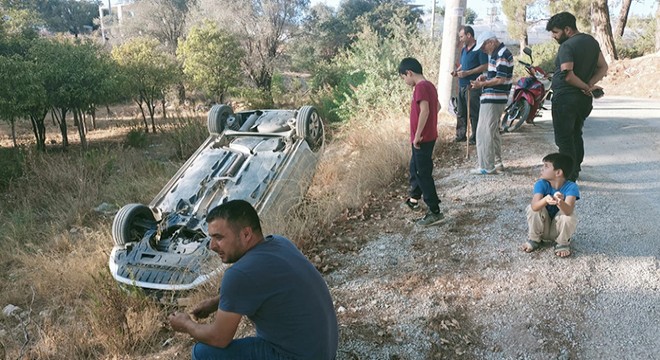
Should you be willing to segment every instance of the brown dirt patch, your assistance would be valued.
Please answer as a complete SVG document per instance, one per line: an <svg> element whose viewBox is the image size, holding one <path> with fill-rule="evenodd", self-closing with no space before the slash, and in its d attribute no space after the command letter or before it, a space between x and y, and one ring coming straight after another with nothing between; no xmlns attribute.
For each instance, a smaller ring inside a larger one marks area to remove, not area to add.
<svg viewBox="0 0 660 360"><path fill-rule="evenodd" d="M606 95L610 95L627 96L645 98L660 98L660 53L657 53L633 59L625 59L612 62L609 66L608 76L599 83L605 90Z"/></svg>

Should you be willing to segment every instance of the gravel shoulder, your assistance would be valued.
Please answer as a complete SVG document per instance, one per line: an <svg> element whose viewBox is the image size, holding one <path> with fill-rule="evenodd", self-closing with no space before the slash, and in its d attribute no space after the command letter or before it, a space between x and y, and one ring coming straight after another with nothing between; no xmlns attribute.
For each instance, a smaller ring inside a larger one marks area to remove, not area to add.
<svg viewBox="0 0 660 360"><path fill-rule="evenodd" d="M654 358L660 345L658 316L660 275L658 264L657 236L660 232L654 200L660 185L641 172L634 183L625 183L630 174L637 174L639 160L633 152L627 162L623 151L617 155L617 139L607 138L608 126L626 126L605 124L611 110L605 105L585 127L588 151L580 184L582 197L577 206L580 221L573 245L573 255L567 259L556 258L550 246L530 254L518 250L527 233L524 213L544 155L555 151L549 111L533 125L524 125L518 133L503 135L503 159L507 170L501 175L481 176L467 174L476 160L475 148L471 148L470 159L465 160L465 144L444 144L443 154L436 162L436 182L446 219L440 226L420 228L413 224L416 214L404 211L399 205L405 194L405 183L377 202L363 218L355 221L326 244L321 256L339 267L325 275L337 306L341 335L338 359L418 359L441 358L490 359L650 358ZM659 162L648 160L638 170L656 171ZM609 105L620 108L615 98ZM645 135L652 143L657 136Z"/></svg>

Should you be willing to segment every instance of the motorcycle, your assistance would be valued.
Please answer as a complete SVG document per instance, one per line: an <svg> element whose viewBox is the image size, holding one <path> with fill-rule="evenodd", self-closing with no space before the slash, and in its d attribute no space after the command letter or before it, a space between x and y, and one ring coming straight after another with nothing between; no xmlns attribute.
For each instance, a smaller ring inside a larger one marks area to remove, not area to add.
<svg viewBox="0 0 660 360"><path fill-rule="evenodd" d="M550 88L551 76L544 71L540 67L532 65L533 61L532 52L530 48L526 47L522 51L531 58L529 63L519 60L519 63L524 66L527 72L530 76L520 78L515 86L511 103L506 107L502 122L501 130L504 132L512 132L519 129L523 123L533 124L534 118L540 115L540 111L544 108L543 103L551 98L552 94Z"/></svg>

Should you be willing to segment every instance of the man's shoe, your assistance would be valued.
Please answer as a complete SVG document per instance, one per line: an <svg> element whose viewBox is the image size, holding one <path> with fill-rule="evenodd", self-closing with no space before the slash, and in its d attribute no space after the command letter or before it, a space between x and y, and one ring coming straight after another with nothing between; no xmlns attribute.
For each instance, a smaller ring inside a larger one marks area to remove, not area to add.
<svg viewBox="0 0 660 360"><path fill-rule="evenodd" d="M412 202L410 197L402 204L402 207L406 207L410 209L411 210L416 211L421 210L421 206L419 202Z"/></svg>
<svg viewBox="0 0 660 360"><path fill-rule="evenodd" d="M480 168L475 168L477 169L471 169L469 172L470 174L475 175L487 175L496 174L497 169L488 170Z"/></svg>
<svg viewBox="0 0 660 360"><path fill-rule="evenodd" d="M445 218L442 212L439 212L435 213L431 211L428 211L423 218L417 221L417 225L424 226L429 226L434 225L438 223Z"/></svg>

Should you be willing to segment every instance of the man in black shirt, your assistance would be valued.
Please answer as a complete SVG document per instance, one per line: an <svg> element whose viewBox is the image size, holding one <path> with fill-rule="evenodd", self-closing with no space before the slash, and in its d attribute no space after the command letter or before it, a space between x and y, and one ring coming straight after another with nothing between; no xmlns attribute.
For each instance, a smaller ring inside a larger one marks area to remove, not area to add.
<svg viewBox="0 0 660 360"><path fill-rule="evenodd" d="M597 41L590 35L579 32L576 26L576 18L568 12L562 12L551 17L545 29L552 32L552 36L560 45L555 62L556 69L552 81L552 113L555 142L561 153L571 156L574 160L573 171L565 177L569 180L574 181L578 178L584 156L584 147L582 133L584 122L592 110L592 92L601 87L594 85L607 74L608 66L604 58Z"/></svg>

